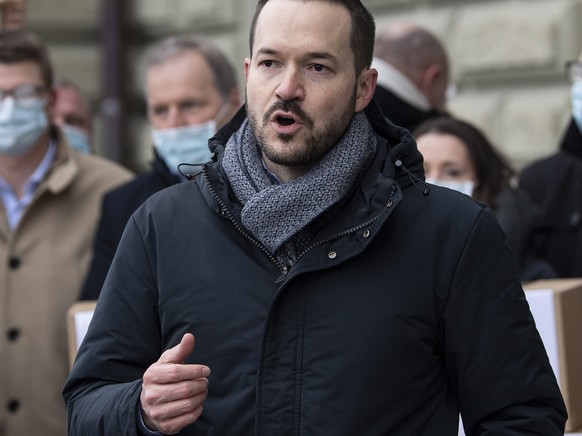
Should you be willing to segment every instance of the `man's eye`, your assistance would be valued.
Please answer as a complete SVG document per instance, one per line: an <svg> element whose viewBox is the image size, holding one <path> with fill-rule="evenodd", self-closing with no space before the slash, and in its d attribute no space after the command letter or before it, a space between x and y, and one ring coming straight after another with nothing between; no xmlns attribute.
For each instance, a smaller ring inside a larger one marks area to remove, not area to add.
<svg viewBox="0 0 582 436"><path fill-rule="evenodd" d="M313 67L314 70L318 72L321 72L327 69L326 68L324 65L318 64L314 64Z"/></svg>
<svg viewBox="0 0 582 436"><path fill-rule="evenodd" d="M165 107L153 107L151 111L152 113L153 114L157 116L161 116L167 113L167 108Z"/></svg>
<svg viewBox="0 0 582 436"><path fill-rule="evenodd" d="M273 61L269 60L265 60L267 61L262 61L261 64L266 67L269 68L273 66Z"/></svg>
<svg viewBox="0 0 582 436"><path fill-rule="evenodd" d="M183 101L179 103L179 109L183 111L193 110L196 109L201 108L204 104L201 102L190 100L186 100L188 101Z"/></svg>

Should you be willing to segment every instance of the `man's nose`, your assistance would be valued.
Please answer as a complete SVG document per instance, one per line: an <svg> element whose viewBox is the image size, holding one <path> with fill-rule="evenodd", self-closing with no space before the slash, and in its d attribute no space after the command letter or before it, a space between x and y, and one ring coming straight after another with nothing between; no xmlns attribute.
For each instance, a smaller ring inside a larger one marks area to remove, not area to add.
<svg viewBox="0 0 582 436"><path fill-rule="evenodd" d="M167 124L166 128L171 128L182 127L187 125L187 119L185 115L183 110L182 110L177 106L171 106L168 111Z"/></svg>
<svg viewBox="0 0 582 436"><path fill-rule="evenodd" d="M301 100L304 98L304 86L302 78L301 71L292 67L286 69L281 76L281 80L276 90L276 95L281 99L285 101L291 101L296 99Z"/></svg>

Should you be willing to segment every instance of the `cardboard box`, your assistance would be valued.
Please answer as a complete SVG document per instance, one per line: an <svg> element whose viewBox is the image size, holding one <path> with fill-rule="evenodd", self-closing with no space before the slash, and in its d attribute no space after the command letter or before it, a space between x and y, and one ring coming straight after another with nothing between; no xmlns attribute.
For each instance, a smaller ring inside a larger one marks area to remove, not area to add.
<svg viewBox="0 0 582 436"><path fill-rule="evenodd" d="M67 312L67 330L68 344L69 366L72 368L78 349L86 333L94 312L96 304L96 300L88 300L86 301L80 301L73 303Z"/></svg>
<svg viewBox="0 0 582 436"><path fill-rule="evenodd" d="M523 286L532 313L563 395L569 416L566 426L566 432L578 431L582 425L582 278L567 279L540 280L528 283Z"/></svg>

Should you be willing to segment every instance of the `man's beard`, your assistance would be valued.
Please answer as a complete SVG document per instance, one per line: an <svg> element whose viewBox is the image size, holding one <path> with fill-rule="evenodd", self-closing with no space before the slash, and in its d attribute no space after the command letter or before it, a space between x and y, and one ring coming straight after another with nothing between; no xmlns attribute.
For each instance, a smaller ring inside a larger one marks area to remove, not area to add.
<svg viewBox="0 0 582 436"><path fill-rule="evenodd" d="M336 144L344 133L353 118L356 95L355 88L351 97L341 112L333 114L320 130L312 130L310 135L305 140L303 148L296 148L292 154L284 154L269 145L266 138L265 131L270 122L270 117L275 111L280 110L294 114L302 123L305 127L313 129L314 124L313 120L299 105L296 101L279 101L272 105L263 117L260 127L256 114L249 110L247 99L246 106L251 128L260 150L267 159L275 164L290 167L302 167L316 163ZM295 135L287 134L277 134L278 139L285 144L292 141Z"/></svg>

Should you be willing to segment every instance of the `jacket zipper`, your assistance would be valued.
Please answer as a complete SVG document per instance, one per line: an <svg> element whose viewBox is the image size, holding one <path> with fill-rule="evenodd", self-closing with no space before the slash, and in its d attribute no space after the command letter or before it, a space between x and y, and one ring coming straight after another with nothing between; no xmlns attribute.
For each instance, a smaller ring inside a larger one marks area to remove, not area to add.
<svg viewBox="0 0 582 436"><path fill-rule="evenodd" d="M275 281L275 283L280 283L284 281L289 271L287 266L281 264L271 252L259 241L243 229L239 223L234 217L225 203L219 196L210 181L206 171L206 167L204 167L202 173L205 181L213 197L218 204L220 208L221 213L228 218L238 232L264 253L280 270L281 274ZM356 232L372 225L380 217L380 212L366 222L325 239L317 242L305 248L298 256L296 263L310 251L320 246ZM396 192L396 182L392 188L386 207L392 206L392 199Z"/></svg>
<svg viewBox="0 0 582 436"><path fill-rule="evenodd" d="M367 227L371 226L374 222L378 220L380 213L378 213L367 221L352 228L343 231L337 234L323 240L317 242L307 247L302 251L298 257L296 262L297 262L310 251L318 247L319 246L333 241L357 232ZM392 187L388 202L387 203L387 207L392 207L392 199L396 192L396 183Z"/></svg>
<svg viewBox="0 0 582 436"><path fill-rule="evenodd" d="M288 273L288 268L279 262L273 254L259 241L247 232L234 217L224 201L220 198L212 184L211 184L207 174L206 167L203 167L202 173L205 181L213 197L218 204L222 215L226 216L240 234L263 252L277 267L282 274L275 280L275 283L279 283L283 281Z"/></svg>

